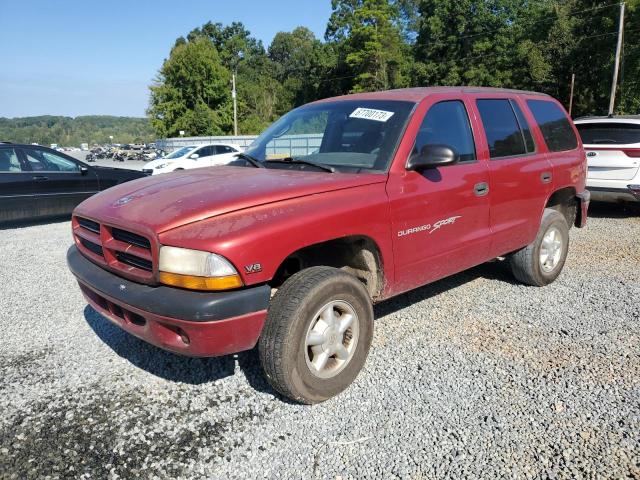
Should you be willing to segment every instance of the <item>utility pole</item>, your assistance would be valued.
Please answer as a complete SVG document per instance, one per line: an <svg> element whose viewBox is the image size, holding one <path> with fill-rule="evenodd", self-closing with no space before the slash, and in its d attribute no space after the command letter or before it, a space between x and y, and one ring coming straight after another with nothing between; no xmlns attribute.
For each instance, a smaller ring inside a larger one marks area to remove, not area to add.
<svg viewBox="0 0 640 480"><path fill-rule="evenodd" d="M570 94L569 113L568 111L570 118L572 114L572 110L574 91L575 77L575 73L572 73L570 89Z"/></svg>
<svg viewBox="0 0 640 480"><path fill-rule="evenodd" d="M615 100L615 96L617 85L618 75L619 69L620 57L622 45L624 22L625 3L623 1L620 5L619 24L617 43L614 67L613 79L612 83L610 99L609 110L608 114L611 116L613 115Z"/></svg>
<svg viewBox="0 0 640 480"><path fill-rule="evenodd" d="M237 98L235 79L235 74L236 73L232 74L232 94L233 104L234 126L234 136L238 136L237 121Z"/></svg>

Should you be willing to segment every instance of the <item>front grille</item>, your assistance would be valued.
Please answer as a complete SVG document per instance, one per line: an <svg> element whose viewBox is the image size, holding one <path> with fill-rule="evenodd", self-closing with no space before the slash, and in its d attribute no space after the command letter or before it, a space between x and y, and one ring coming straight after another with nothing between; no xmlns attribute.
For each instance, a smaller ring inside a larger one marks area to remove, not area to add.
<svg viewBox="0 0 640 480"><path fill-rule="evenodd" d="M79 225L83 228L90 231L95 233L98 234L100 233L100 224L91 220L79 217L77 217Z"/></svg>
<svg viewBox="0 0 640 480"><path fill-rule="evenodd" d="M116 258L122 263L136 267L144 270L151 271L153 267L151 261L123 252L116 252Z"/></svg>
<svg viewBox="0 0 640 480"><path fill-rule="evenodd" d="M83 238L81 238L80 241L83 246L95 254L99 256L103 257L103 250L101 246L97 244Z"/></svg>
<svg viewBox="0 0 640 480"><path fill-rule="evenodd" d="M153 275L154 267L151 240L143 235L116 227L108 226L86 218L76 216L73 220L73 229L77 247L88 257L110 269L122 272L122 275L136 281L147 283L153 283Z"/></svg>
<svg viewBox="0 0 640 480"><path fill-rule="evenodd" d="M146 249L151 249L150 241L146 238L140 235L130 232L119 229L114 227L111 230L112 237L117 240L132 244L140 247Z"/></svg>

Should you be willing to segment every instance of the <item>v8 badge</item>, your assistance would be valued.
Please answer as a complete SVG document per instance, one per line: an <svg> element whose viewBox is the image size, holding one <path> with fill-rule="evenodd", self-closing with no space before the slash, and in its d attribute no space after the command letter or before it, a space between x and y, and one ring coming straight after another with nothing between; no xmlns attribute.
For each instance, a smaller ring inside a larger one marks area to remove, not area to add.
<svg viewBox="0 0 640 480"><path fill-rule="evenodd" d="M246 265L244 268L246 273L248 274L257 273L262 271L262 267L260 263L253 263L255 264Z"/></svg>

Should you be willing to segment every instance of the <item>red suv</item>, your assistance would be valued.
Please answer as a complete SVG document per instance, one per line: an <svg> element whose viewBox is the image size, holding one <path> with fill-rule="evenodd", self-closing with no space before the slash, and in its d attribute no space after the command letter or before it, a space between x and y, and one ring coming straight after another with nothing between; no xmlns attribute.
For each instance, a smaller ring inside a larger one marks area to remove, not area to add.
<svg viewBox="0 0 640 480"><path fill-rule="evenodd" d="M568 252L570 226L585 226L590 195L585 189L586 157L573 125L560 103L547 95L499 89L442 87L410 89L345 96L318 101L293 110L269 127L231 166L210 167L141 179L104 191L76 207L72 222L75 245L68 250L68 263L89 303L101 314L130 333L161 348L189 356L219 356L253 348L256 344L266 377L278 392L303 403L321 402L339 393L355 379L366 359L373 335L372 304L498 257L507 257L516 278L527 285L543 286L557 279Z"/></svg>

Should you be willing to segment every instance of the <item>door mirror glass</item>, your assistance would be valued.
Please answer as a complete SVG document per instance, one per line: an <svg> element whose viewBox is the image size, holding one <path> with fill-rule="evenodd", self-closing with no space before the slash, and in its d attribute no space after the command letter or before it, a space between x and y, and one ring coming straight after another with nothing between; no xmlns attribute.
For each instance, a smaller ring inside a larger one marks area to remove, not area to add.
<svg viewBox="0 0 640 480"><path fill-rule="evenodd" d="M88 172L88 168L85 166L80 166L80 171L82 175L86 175Z"/></svg>
<svg viewBox="0 0 640 480"><path fill-rule="evenodd" d="M426 144L418 154L412 155L407 164L407 170L419 171L424 169L453 164L459 161L459 155L450 147L446 145L440 145Z"/></svg>
<svg viewBox="0 0 640 480"><path fill-rule="evenodd" d="M199 154L195 153L189 156L190 159L196 160L200 157Z"/></svg>

